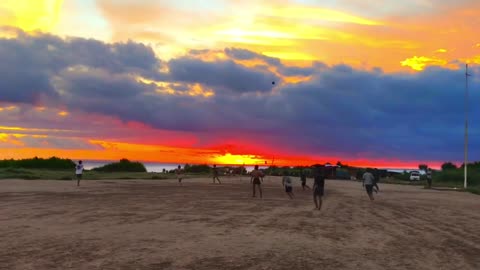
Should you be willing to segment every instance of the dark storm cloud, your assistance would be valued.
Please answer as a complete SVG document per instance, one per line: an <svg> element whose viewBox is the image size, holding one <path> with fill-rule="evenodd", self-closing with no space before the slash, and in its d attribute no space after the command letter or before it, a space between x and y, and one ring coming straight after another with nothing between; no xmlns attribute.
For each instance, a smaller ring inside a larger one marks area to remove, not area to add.
<svg viewBox="0 0 480 270"><path fill-rule="evenodd" d="M271 82L280 80L276 75L268 71L262 69L248 68L238 64L231 60L225 60L213 62L208 62L193 58L184 57L171 60L168 64L171 76L174 80L179 81L204 84L212 87L216 87L220 90L232 90L237 93L252 92L269 92L274 86Z"/></svg>
<svg viewBox="0 0 480 270"><path fill-rule="evenodd" d="M132 42L124 44L104 44L98 41L79 39L64 40L51 36L23 36L15 39L0 39L0 70L2 74L0 101L33 103L41 96L50 97L53 104L73 110L101 114L118 118L124 121L138 121L160 129L187 131L221 141L227 134L303 155L343 155L347 157L443 160L461 160L463 151L464 88L464 75L462 70L450 70L439 68L430 68L418 73L384 73L379 70L358 70L346 65L328 66L316 62L310 67L297 67L285 66L278 61L270 60L282 74L292 76L311 76L311 81L272 86L271 81L279 79L262 67L246 67L228 59L209 62L187 57L173 59L167 63L162 63L149 48ZM176 83L175 88L184 94L192 82L214 89L216 95L208 98L177 95L160 94L156 85L139 82L135 76L145 74L162 77ZM474 75L471 82L470 132L471 136L470 147L477 150L480 146L480 110L473 101L480 100L479 81ZM235 59L260 59L264 56L240 49L225 49L226 54ZM168 65L169 74L161 74L157 70L161 64ZM480 160L480 153L472 152L470 158ZM473 69L472 74L480 74L480 69Z"/></svg>
<svg viewBox="0 0 480 270"><path fill-rule="evenodd" d="M58 97L58 92L53 85L52 79L56 77L62 70L80 66L87 68L97 68L113 73L133 73L149 77L161 77L157 70L161 63L156 57L151 48L144 45L131 42L125 43L106 44L99 41L77 38L66 40L50 35L44 34L31 35L18 31L18 37L14 39L0 39L0 77L0 97L0 101L35 103L46 99Z"/></svg>
<svg viewBox="0 0 480 270"><path fill-rule="evenodd" d="M249 50L238 48L226 48L224 51L226 55L233 59L238 60L260 60L271 66L274 66L278 68L279 73L285 76L309 76L322 69L328 67L323 63L319 62L315 62L309 67L285 66L279 59L263 55Z"/></svg>

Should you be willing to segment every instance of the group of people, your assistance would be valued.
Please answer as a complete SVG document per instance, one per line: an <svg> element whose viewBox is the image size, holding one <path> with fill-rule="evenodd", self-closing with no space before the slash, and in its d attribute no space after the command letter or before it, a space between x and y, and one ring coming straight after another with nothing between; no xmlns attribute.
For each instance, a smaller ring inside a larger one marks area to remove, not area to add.
<svg viewBox="0 0 480 270"><path fill-rule="evenodd" d="M326 170L324 165L315 165L313 168L313 173L314 183L312 188L309 187L306 183L306 176L305 171L301 173L300 177L302 189L313 189L313 196L315 207L316 209L321 210L322 206L322 199L324 195L325 182L326 176ZM374 199L373 192L378 193L380 189L378 185L378 178L371 170L367 170L363 175L362 180L362 184L365 188L367 194L372 202ZM256 195L256 189L258 189L261 197L262 197L262 190L261 186L263 174L256 165L251 174L251 182L253 185L253 197L257 196ZM290 176L285 172L282 178L282 185L285 189L286 194L288 195L290 199L294 199L293 186L293 182Z"/></svg>
<svg viewBox="0 0 480 270"><path fill-rule="evenodd" d="M312 189L306 183L307 177L304 171L302 171L300 177L302 188L304 190L306 189L313 190L313 196L315 207L316 209L321 210L322 204L322 199L324 195L324 190L326 174L325 165L316 165L312 167L314 182ZM363 175L362 179L362 183L371 201L374 201L373 192L379 193L378 178L371 170L367 170ZM257 164L251 173L251 177L250 181L252 185L252 196L256 198L256 192L258 188L260 198L263 197L262 185L265 174L260 170ZM294 199L293 186L293 182L290 176L285 172L282 178L282 185L290 199ZM84 167L81 160L76 165L75 170L77 181L77 186L80 186L80 181L82 177ZM179 164L179 166L175 171L179 184L182 185L182 181L184 177L184 172ZM219 172L215 164L213 165L212 172L214 185L217 181L220 185Z"/></svg>
<svg viewBox="0 0 480 270"><path fill-rule="evenodd" d="M179 185L182 185L182 181L184 177L184 172L181 167L181 165L178 165L177 169L175 171L176 176L177 174L177 179L179 183ZM215 184L217 180L220 185L221 183L221 182L219 178L219 173L217 168L216 165L213 165L212 171L213 173L213 183Z"/></svg>
<svg viewBox="0 0 480 270"><path fill-rule="evenodd" d="M306 183L306 175L303 171L300 178L301 180L303 191L305 188L310 189L313 189L313 197L316 209L321 210L322 204L322 199L324 195L325 178L325 167L321 165L313 166L314 183L313 188L310 188ZM256 165L254 170L251 173L251 181L253 194L251 195L256 198L256 191L258 188L260 197L261 199L263 195L261 185L263 181L264 173L258 169L258 165ZM285 189L286 194L292 199L294 198L293 187L293 182L290 176L285 172L282 178L282 185Z"/></svg>

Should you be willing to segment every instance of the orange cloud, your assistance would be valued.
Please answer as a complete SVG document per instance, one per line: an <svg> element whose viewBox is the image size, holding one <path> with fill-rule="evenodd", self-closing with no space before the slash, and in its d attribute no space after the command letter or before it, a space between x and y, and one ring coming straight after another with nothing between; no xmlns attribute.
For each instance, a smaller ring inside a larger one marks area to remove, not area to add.
<svg viewBox="0 0 480 270"><path fill-rule="evenodd" d="M420 71L424 69L426 65L430 66L434 65L443 66L447 64L447 61L442 59L434 58L430 58L422 56L420 57L414 56L414 57L401 61L402 66L406 66L410 67L415 70Z"/></svg>

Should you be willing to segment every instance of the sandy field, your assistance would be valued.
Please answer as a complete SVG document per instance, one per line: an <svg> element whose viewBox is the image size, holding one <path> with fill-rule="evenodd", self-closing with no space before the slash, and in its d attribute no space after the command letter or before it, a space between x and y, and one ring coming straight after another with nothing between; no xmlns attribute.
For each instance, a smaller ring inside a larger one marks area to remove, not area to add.
<svg viewBox="0 0 480 270"><path fill-rule="evenodd" d="M248 178L232 177L224 180L222 185L212 185L209 179L186 179L184 186L178 186L174 180L151 180L84 181L79 189L73 181L36 181L0 180L0 269L90 269L340 269L480 269L480 196L466 193L430 190L412 186L382 185L376 201L370 203L359 182L329 180L326 184L326 194L322 211L314 210L311 191L302 191L297 180L294 189L296 198L290 201L281 187L279 178L268 177L264 186L264 199L252 198Z"/></svg>

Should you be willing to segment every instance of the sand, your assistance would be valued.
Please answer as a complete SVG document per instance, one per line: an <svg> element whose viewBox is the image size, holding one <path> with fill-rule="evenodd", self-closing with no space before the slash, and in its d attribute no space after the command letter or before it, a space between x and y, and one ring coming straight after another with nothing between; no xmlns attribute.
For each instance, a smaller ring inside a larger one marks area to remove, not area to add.
<svg viewBox="0 0 480 270"><path fill-rule="evenodd" d="M282 190L278 178L267 177L264 199L252 198L248 178L233 177L224 180L222 185L212 185L209 179L187 179L181 188L174 180L151 180L84 181L79 189L73 181L36 181L0 180L0 269L214 269L464 269L480 269L480 196L459 192L427 190L414 186L382 185L376 201L371 203L358 182L329 180L326 184L326 195L322 211L315 211L310 190L303 193L296 179L295 200L290 200Z"/></svg>

